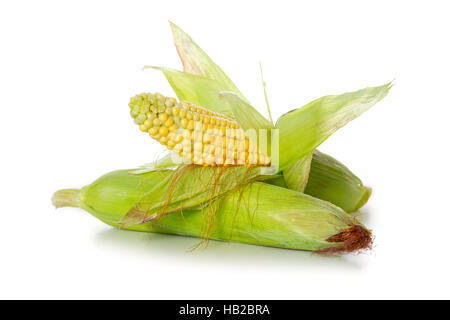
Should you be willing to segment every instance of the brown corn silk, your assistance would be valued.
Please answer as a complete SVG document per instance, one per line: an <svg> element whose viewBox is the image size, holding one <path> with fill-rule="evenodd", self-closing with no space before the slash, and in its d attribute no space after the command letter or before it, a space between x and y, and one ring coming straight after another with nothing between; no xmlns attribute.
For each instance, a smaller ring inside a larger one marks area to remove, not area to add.
<svg viewBox="0 0 450 320"><path fill-rule="evenodd" d="M352 225L350 228L346 229L335 235L334 235L327 239L328 242L337 243L341 243L339 246L331 247L325 249L317 250L316 253L323 254L338 254L356 252L360 252L363 250L371 249L373 242L372 232L359 225Z"/></svg>

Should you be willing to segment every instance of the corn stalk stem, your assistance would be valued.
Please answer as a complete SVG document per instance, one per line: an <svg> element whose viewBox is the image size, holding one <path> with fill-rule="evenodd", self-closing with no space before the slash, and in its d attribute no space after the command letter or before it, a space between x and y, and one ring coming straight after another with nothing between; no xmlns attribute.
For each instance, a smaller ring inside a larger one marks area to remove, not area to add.
<svg viewBox="0 0 450 320"><path fill-rule="evenodd" d="M81 197L80 189L63 189L54 193L52 197L52 201L53 205L57 208L66 207L80 207Z"/></svg>

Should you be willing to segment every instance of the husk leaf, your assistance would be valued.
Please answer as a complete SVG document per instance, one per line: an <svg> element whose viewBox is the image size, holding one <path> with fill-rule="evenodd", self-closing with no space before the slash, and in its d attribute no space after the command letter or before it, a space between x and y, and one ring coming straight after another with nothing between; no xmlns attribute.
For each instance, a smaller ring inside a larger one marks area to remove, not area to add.
<svg viewBox="0 0 450 320"><path fill-rule="evenodd" d="M219 93L220 98L228 104L233 114L235 119L243 130L254 129L256 130L261 129L272 129L273 127L272 123L258 112L258 111L245 101L239 97L236 93L228 91L223 91Z"/></svg>
<svg viewBox="0 0 450 320"><path fill-rule="evenodd" d="M162 71L180 101L184 100L203 107L215 112L220 113L233 119L233 114L227 102L220 99L218 92L223 91L223 86L219 83L209 78L168 68L162 67L147 66L143 68L152 68Z"/></svg>
<svg viewBox="0 0 450 320"><path fill-rule="evenodd" d="M172 30L173 38L178 54L182 62L184 71L188 73L200 75L214 80L223 88L219 91L231 91L237 94L240 98L248 103L247 99L242 94L236 86L217 64L213 62L211 58L193 41L191 37L175 24L169 21Z"/></svg>
<svg viewBox="0 0 450 320"><path fill-rule="evenodd" d="M243 95L237 87L227 75L223 71L192 39L192 38L180 28L171 22L170 23L172 30L174 42L179 56L182 62L184 72L190 73L206 77L216 81L217 86L221 88L217 93L223 93L222 96L225 101L229 102L230 111L233 115L233 118L246 130L250 128L254 129L263 128L273 128L273 123L260 114ZM246 118L255 117L254 124L247 119L243 119L243 115ZM195 104L199 104L199 101L189 101ZM245 115L248 111L249 115ZM237 96L232 96L233 93Z"/></svg>
<svg viewBox="0 0 450 320"><path fill-rule="evenodd" d="M227 192L233 189L238 189L252 181L254 181L259 174L259 168L253 167L207 167L192 165L183 165L172 172L158 184L143 196L129 211L121 223L125 226L130 226L161 218L163 216L183 209L187 209L205 205Z"/></svg>
<svg viewBox="0 0 450 320"><path fill-rule="evenodd" d="M304 192L310 195L330 202L338 206L347 212L352 212L357 210L363 206L368 200L371 194L371 189L363 185L362 181L345 166L337 160L330 156L315 150L312 159L308 183Z"/></svg>
<svg viewBox="0 0 450 320"><path fill-rule="evenodd" d="M392 84L390 83L377 87L369 87L358 91L337 95L326 96L315 100L300 108L291 111L280 117L277 121L276 126L279 130L279 162L280 170L285 169L300 159L314 150L332 134L352 120L358 117L387 95Z"/></svg>
<svg viewBox="0 0 450 320"><path fill-rule="evenodd" d="M312 153L306 155L302 158L290 166L283 170L284 181L285 181L287 188L301 192L304 192L308 182L311 164L312 158Z"/></svg>

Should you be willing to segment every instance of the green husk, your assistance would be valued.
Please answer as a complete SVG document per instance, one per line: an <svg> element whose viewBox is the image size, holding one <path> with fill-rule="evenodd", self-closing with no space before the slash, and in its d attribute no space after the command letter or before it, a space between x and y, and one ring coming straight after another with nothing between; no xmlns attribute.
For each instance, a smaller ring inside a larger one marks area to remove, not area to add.
<svg viewBox="0 0 450 320"><path fill-rule="evenodd" d="M312 155L306 187L299 185L298 188L294 185L287 186L286 178L286 174L279 174L270 179L265 181L265 183L276 185L281 187L303 192L314 197L327 201L338 206L347 212L351 213L359 209L367 203L371 195L371 188L364 186L361 180L345 166L337 160L315 149ZM305 181L304 176L300 176L298 181Z"/></svg>
<svg viewBox="0 0 450 320"><path fill-rule="evenodd" d="M194 165L183 165L172 171L159 183L157 184L140 198L136 205L131 208L121 223L125 226L129 226L160 218L165 215L184 209L206 206L225 193L238 188L256 179L259 175L260 170L256 167L206 167ZM210 215L215 215L213 210Z"/></svg>
<svg viewBox="0 0 450 320"><path fill-rule="evenodd" d="M368 200L371 194L371 189L363 185L362 181L345 166L334 158L316 150L314 151L308 183L304 192L310 195L330 202L340 207L347 212L352 212L357 210L363 206Z"/></svg>
<svg viewBox="0 0 450 320"><path fill-rule="evenodd" d="M191 37L175 24L170 22L175 46L183 65L183 70L187 73L199 75L214 80L221 85L221 91L230 91L235 93L242 99L248 103L248 101L242 94L236 86L220 67L193 41Z"/></svg>
<svg viewBox="0 0 450 320"><path fill-rule="evenodd" d="M392 83L388 83L378 87L369 87L353 92L346 93L339 95L333 95L327 96L317 99L302 107L291 111L280 117L277 121L276 126L279 130L279 161L280 171L285 169L306 155L313 151L331 135L340 128L366 111L386 96L391 87Z"/></svg>
<svg viewBox="0 0 450 320"><path fill-rule="evenodd" d="M303 165L294 164L292 170L288 170L288 175L294 181L288 185L286 181L286 170L264 180L265 183L302 192L312 196L332 203L338 206L347 212L353 212L359 209L369 200L371 193L371 188L365 186L362 182L353 172L340 162L334 158L317 150L312 153L312 157L309 166L310 170L305 170L304 166L309 165L306 160ZM156 161L141 168L130 171L130 173L139 174L159 169L172 168L178 165L172 159L172 155L170 154ZM304 185L306 180L306 188Z"/></svg>
<svg viewBox="0 0 450 320"><path fill-rule="evenodd" d="M302 158L284 170L283 174L286 185L287 188L301 192L304 192L309 179L310 170L312 158L312 153L306 155Z"/></svg>
<svg viewBox="0 0 450 320"><path fill-rule="evenodd" d="M189 73L162 67L157 67L145 66L144 69L150 68L160 70L162 71L180 101L185 100L203 107L215 112L220 113L231 118L234 117L228 103L220 98L218 93L223 90L223 86L218 82L206 77Z"/></svg>
<svg viewBox="0 0 450 320"><path fill-rule="evenodd" d="M211 225L212 229L206 234L204 228L208 223L204 208L184 210L163 217L158 221L129 226L128 230L164 233L227 241L234 241L266 246L333 253L351 252L370 247L371 241L370 232L362 226L353 218L336 206L301 193L258 182L248 184L243 190L228 193L212 204L219 209ZM79 190L74 189L57 191L52 198L55 207L74 206L82 208L105 223L114 227L121 227L121 222L129 210L145 195L171 175L173 171L165 170L153 171L138 175L128 174L129 170L120 170L106 174L91 184Z"/></svg>
<svg viewBox="0 0 450 320"><path fill-rule="evenodd" d="M220 98L228 103L233 115L233 117L238 123L241 128L245 131L251 129L272 129L274 126L269 120L264 117L254 108L248 103L241 98L233 92L223 91L219 93Z"/></svg>

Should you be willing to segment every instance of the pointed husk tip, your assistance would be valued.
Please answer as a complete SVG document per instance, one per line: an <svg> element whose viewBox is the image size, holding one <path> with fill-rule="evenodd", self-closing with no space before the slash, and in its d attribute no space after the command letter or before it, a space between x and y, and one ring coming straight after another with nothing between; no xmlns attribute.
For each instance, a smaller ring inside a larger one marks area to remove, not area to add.
<svg viewBox="0 0 450 320"><path fill-rule="evenodd" d="M368 187L364 187L364 191L363 195L362 195L360 200L356 206L355 209L355 211L359 209L365 205L368 201L371 196L372 192L372 188Z"/></svg>

